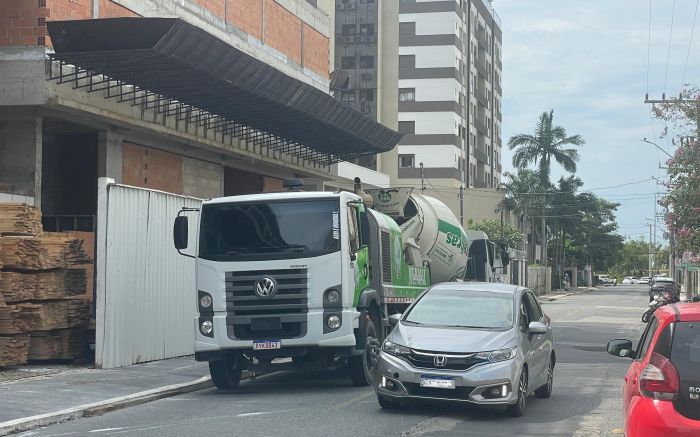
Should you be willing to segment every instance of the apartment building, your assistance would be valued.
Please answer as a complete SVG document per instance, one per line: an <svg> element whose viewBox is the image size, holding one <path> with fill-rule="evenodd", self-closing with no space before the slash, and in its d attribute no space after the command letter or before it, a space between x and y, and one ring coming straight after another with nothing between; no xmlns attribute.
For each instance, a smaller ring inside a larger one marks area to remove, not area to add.
<svg viewBox="0 0 700 437"><path fill-rule="evenodd" d="M490 190L498 187L502 173L501 160L502 140L501 136L502 62L501 57L502 35L500 19L487 0L459 0L441 1L401 0L400 5L399 44L399 115L398 130L405 134L398 148L398 184L416 186L446 202L456 214L464 217L464 190Z"/></svg>
<svg viewBox="0 0 700 437"><path fill-rule="evenodd" d="M399 1L361 0L318 0L318 6L329 15L331 26L331 70L340 71L348 75L348 81L340 88L331 90L337 100L361 113L365 116L393 130L398 129L398 60L399 38ZM347 187L349 182L357 175L371 186L386 187L397 182L397 149L388 152L375 155L369 155L353 161L338 163L335 167L339 186ZM333 188L333 182L326 185Z"/></svg>

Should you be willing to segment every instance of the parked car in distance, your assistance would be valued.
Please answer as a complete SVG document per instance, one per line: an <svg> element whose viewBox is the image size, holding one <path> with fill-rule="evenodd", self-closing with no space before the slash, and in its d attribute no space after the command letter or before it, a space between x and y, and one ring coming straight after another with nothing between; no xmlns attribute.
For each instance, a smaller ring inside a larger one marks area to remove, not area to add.
<svg viewBox="0 0 700 437"><path fill-rule="evenodd" d="M650 278L648 277L641 277L638 282L640 284L649 284Z"/></svg>
<svg viewBox="0 0 700 437"><path fill-rule="evenodd" d="M660 293L665 291L669 293L677 300L679 300L680 294L680 288L676 282L672 279L668 277L657 277L651 283L649 291L650 302L653 297L653 293Z"/></svg>
<svg viewBox="0 0 700 437"><path fill-rule="evenodd" d="M630 276L626 276L622 281L622 284L627 284L625 285L634 284L638 284L639 282L639 278Z"/></svg>
<svg viewBox="0 0 700 437"><path fill-rule="evenodd" d="M655 311L635 349L630 340L613 340L608 343L607 350L612 355L631 358L633 361L624 380L623 391L623 413L625 424L625 437L651 437L662 436L667 437L700 435L700 340L700 305L692 303L665 305Z"/></svg>
<svg viewBox="0 0 700 437"><path fill-rule="evenodd" d="M379 404L383 408L399 407L403 401L449 401L491 406L505 406L512 416L520 416L524 413L528 397L533 393L540 398L550 398L553 385L553 372L556 360L550 319L543 312L531 290L512 285L487 283L442 283L429 288L401 315L392 315L390 320L394 327L382 346L379 358L375 388Z"/></svg>

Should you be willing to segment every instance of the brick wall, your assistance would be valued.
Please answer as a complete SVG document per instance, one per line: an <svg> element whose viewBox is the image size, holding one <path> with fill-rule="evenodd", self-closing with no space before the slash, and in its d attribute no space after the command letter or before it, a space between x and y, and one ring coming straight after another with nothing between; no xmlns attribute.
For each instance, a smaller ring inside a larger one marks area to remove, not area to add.
<svg viewBox="0 0 700 437"><path fill-rule="evenodd" d="M303 65L309 69L325 77L329 72L329 39L311 27L303 23L302 32L303 30Z"/></svg>
<svg viewBox="0 0 700 437"><path fill-rule="evenodd" d="M129 185L160 190L172 193L182 194L183 178L183 162L181 156L174 154L129 143L123 142L123 183Z"/></svg>
<svg viewBox="0 0 700 437"><path fill-rule="evenodd" d="M227 0L226 11L226 21L261 41L262 39L262 31L263 27L262 16L262 0Z"/></svg>
<svg viewBox="0 0 700 437"><path fill-rule="evenodd" d="M301 27L302 21L293 14L281 6L273 0L264 0L265 4L264 11L265 15L264 42L274 48L281 52L297 63L301 63Z"/></svg>
<svg viewBox="0 0 700 437"><path fill-rule="evenodd" d="M223 18L225 17L226 5L225 6L226 0L194 0L194 2L207 9L217 16Z"/></svg>
<svg viewBox="0 0 700 437"><path fill-rule="evenodd" d="M111 0L100 0L98 9L100 18L130 17L135 17L139 16L139 15L115 2Z"/></svg>
<svg viewBox="0 0 700 437"><path fill-rule="evenodd" d="M34 46L44 44L46 36L46 30L44 22L48 17L49 11L44 2L37 0L0 0L0 46Z"/></svg>
<svg viewBox="0 0 700 437"><path fill-rule="evenodd" d="M49 10L49 19L54 20L88 19L93 17L92 4L92 0L46 0L45 2Z"/></svg>

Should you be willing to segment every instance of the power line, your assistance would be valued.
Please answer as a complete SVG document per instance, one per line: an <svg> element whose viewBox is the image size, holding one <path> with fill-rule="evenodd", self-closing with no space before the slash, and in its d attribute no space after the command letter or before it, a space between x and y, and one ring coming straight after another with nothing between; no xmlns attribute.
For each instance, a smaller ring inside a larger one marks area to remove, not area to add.
<svg viewBox="0 0 700 437"><path fill-rule="evenodd" d="M699 3L700 5L700 0L696 0L696 5L693 18L693 23L691 28L691 32L689 44L686 59L681 86L681 92L685 84L685 79L689 61L689 57L691 52L694 31L698 9Z"/></svg>
<svg viewBox="0 0 700 437"><path fill-rule="evenodd" d="M672 39L674 22L675 10L676 0L673 0L672 11L670 30L668 47L667 51L666 68L663 91L665 94L666 88L668 73L670 54Z"/></svg>

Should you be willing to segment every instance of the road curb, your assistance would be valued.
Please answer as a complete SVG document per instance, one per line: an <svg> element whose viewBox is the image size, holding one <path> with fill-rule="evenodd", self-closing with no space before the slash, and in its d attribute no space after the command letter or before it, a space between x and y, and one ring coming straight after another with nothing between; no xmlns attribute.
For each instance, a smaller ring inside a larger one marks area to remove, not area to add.
<svg viewBox="0 0 700 437"><path fill-rule="evenodd" d="M161 399L208 388L213 386L210 376L206 376L190 382L164 386L149 390L74 407L54 412L17 419L0 423L0 436L12 434L80 418L96 416L109 412Z"/></svg>
<svg viewBox="0 0 700 437"><path fill-rule="evenodd" d="M568 296L576 295L585 293L597 290L597 288L588 288L586 289L574 291L568 293L547 297L546 295L544 296L540 296L540 302L553 302Z"/></svg>

